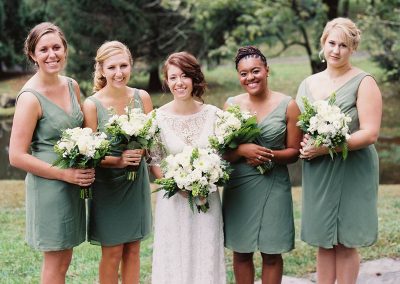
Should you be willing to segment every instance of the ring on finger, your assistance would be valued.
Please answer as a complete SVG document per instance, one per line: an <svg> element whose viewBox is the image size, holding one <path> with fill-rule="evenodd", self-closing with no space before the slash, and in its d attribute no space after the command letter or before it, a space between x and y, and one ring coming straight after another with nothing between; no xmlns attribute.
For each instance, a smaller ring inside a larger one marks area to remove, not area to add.
<svg viewBox="0 0 400 284"><path fill-rule="evenodd" d="M258 160L262 160L260 159L262 158L260 154L257 158Z"/></svg>

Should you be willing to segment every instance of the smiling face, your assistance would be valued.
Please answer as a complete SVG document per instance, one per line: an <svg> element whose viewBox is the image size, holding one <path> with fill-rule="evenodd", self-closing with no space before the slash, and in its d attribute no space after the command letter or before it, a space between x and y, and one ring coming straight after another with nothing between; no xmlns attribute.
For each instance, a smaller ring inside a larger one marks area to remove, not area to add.
<svg viewBox="0 0 400 284"><path fill-rule="evenodd" d="M328 35L323 46L324 50L324 56L328 64L334 67L340 67L349 64L350 57L353 51L349 45L348 41L346 41L346 37L344 33L337 29L333 29Z"/></svg>
<svg viewBox="0 0 400 284"><path fill-rule="evenodd" d="M237 66L238 74L240 83L245 90L251 95L255 95L263 93L267 91L267 76L269 71L262 60L257 57L252 56L250 57L245 57L240 60Z"/></svg>
<svg viewBox="0 0 400 284"><path fill-rule="evenodd" d="M102 65L102 74L106 79L107 85L111 87L118 88L125 87L128 83L130 78L131 72L131 65L129 55L125 52L120 52L105 59Z"/></svg>
<svg viewBox="0 0 400 284"><path fill-rule="evenodd" d="M167 83L169 88L175 99L183 100L192 99L193 86L193 82L191 78L186 75L180 68L174 65L168 65L167 70Z"/></svg>
<svg viewBox="0 0 400 284"><path fill-rule="evenodd" d="M38 64L39 70L46 73L57 73L61 71L65 64L66 56L66 50L60 37L57 33L54 32L43 35L38 41L34 49L33 54L30 54L31 58Z"/></svg>

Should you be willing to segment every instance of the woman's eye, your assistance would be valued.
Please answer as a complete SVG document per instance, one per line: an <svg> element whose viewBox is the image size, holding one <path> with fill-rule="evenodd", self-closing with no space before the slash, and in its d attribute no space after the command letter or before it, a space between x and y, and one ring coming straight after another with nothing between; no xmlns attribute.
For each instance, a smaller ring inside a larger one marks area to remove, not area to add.
<svg viewBox="0 0 400 284"><path fill-rule="evenodd" d="M241 78L242 77L245 77L246 75L246 73L240 73Z"/></svg>

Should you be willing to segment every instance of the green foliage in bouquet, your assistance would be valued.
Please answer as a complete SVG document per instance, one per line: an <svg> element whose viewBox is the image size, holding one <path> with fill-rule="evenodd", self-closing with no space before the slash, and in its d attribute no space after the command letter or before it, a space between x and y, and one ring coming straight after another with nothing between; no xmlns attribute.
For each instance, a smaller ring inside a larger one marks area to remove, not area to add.
<svg viewBox="0 0 400 284"><path fill-rule="evenodd" d="M235 149L241 144L246 143L250 143L254 141L260 133L260 129L258 126L257 119L255 115L246 117L240 109L239 105L235 105L228 107L226 111L234 115L241 123L240 128L231 132L226 135L222 135L223 141L221 144L222 139L218 139L219 134L217 132L215 136L209 137L209 142L211 147L215 149L222 154L227 151Z"/></svg>

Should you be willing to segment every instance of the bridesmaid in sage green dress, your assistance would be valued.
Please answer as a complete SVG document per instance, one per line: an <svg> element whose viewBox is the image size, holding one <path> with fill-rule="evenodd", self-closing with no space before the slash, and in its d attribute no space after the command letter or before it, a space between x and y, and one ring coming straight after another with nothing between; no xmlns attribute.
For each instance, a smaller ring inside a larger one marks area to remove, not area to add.
<svg viewBox="0 0 400 284"><path fill-rule="evenodd" d="M374 79L368 74L350 65L350 56L356 49L360 40L360 32L351 20L344 18L337 18L327 23L321 38L322 51L327 63L327 69L305 79L301 84L298 91L297 99L299 106L303 110L302 97L306 97L312 102L316 100L327 100L334 91L336 95L336 103L345 114L349 115L352 119L349 125L351 135L348 144L348 157L344 160L340 153L331 160L327 148L307 146L307 134L302 143L301 156L304 160L303 165L303 202L301 239L311 245L319 247L317 258L317 273L318 283L356 283L359 267L359 258L356 248L372 245L377 240L378 224L377 212L378 168L378 156L373 144L378 139L382 109L382 101L379 89Z"/></svg>
<svg viewBox="0 0 400 284"><path fill-rule="evenodd" d="M32 247L43 252L44 256L41 277L41 283L65 283L65 276L71 261L73 248L85 240L85 214L84 201L80 199L79 186L88 186L94 181L94 169L63 169L52 167L52 163L57 159L57 154L53 151L54 142L60 139L61 131L67 128L81 127L83 121L83 117L80 107L80 93L78 85L74 80L60 75L65 63L67 51L67 44L63 33L58 27L51 23L45 22L34 27L30 32L25 42L25 52L29 60L36 65L37 71L27 82L18 95L10 141L9 156L11 165L28 172L25 182L26 186L26 241Z"/></svg>
<svg viewBox="0 0 400 284"><path fill-rule="evenodd" d="M255 113L261 130L261 134L254 143L241 144L236 150L226 154L226 159L232 162L233 171L223 193L223 206L225 246L234 251L234 268L236 283L254 283L254 274L253 253L259 249L263 260L262 271L262 283L280 283L282 278L283 264L281 253L288 252L294 248L294 230L291 185L287 168L287 164L295 162L298 158L302 133L296 125L298 116L300 112L298 106L292 98L283 94L269 89L267 78L270 70L265 57L256 47L248 46L239 49L236 58L236 65L240 82L246 93L228 99L224 108L232 104L239 105L241 109ZM263 175L256 167L263 164L270 169Z"/></svg>
<svg viewBox="0 0 400 284"><path fill-rule="evenodd" d="M140 241L151 233L151 211L150 188L147 165L144 156L144 149L119 151L115 150L106 158L96 170L96 180L93 186L93 197L90 210L89 233L89 239L92 244L102 245L102 256L99 269L100 283L118 283L118 270L122 261L122 283L139 283L140 261L139 257L140 247ZM112 107L117 114L125 114L124 107L129 106L142 109L145 114L153 109L149 94L143 90L134 89L127 86L131 75L132 59L129 49L119 41L111 41L103 44L97 51L94 81L94 88L95 94L87 99L84 104L85 126L104 131L104 127L111 115L109 108ZM136 177L133 181L127 179L127 166L139 166Z"/></svg>

